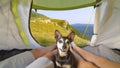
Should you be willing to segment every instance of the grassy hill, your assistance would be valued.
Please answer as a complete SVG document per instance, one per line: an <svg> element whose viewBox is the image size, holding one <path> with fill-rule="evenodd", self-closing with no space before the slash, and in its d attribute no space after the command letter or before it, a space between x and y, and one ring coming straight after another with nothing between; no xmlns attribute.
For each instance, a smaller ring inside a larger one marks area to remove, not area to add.
<svg viewBox="0 0 120 68"><path fill-rule="evenodd" d="M46 46L50 45L55 42L54 36L54 32L55 30L59 30L62 34L62 35L66 36L67 35L72 31L74 31L76 35L75 38L75 40L74 40L77 45L81 45L81 46L86 44L87 40L88 42L87 37L83 38L81 38L82 34L77 30L70 25L67 21L63 20L56 19L52 19L44 15L33 12L31 14L30 26L31 32L33 36L40 45Z"/></svg>
<svg viewBox="0 0 120 68"><path fill-rule="evenodd" d="M42 14L37 13L33 11L31 13L31 17L34 18L39 18L40 17L41 18L48 19L50 18Z"/></svg>

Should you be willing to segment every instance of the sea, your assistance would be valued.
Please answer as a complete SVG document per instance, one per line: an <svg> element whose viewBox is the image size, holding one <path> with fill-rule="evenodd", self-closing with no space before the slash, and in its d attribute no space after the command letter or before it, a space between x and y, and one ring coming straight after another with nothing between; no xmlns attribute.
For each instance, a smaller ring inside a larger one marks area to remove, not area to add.
<svg viewBox="0 0 120 68"><path fill-rule="evenodd" d="M71 25L79 31L90 39L91 39L91 38L93 34L93 26L95 25L91 24L73 24Z"/></svg>

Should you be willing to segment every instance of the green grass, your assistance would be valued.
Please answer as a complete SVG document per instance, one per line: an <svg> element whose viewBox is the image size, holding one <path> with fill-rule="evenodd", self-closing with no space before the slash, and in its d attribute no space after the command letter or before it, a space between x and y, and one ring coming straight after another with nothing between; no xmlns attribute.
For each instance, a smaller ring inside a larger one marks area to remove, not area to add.
<svg viewBox="0 0 120 68"><path fill-rule="evenodd" d="M33 36L37 41L40 45L44 46L48 46L55 42L54 36L54 32L55 30L59 30L60 31L62 35L67 36L71 31L75 31L76 34L74 42L78 45L82 46L86 45L86 42L89 41L80 37L82 34L80 33L74 28L68 24L67 27L68 28L65 28L63 27L65 22L64 20L51 20L51 22L46 24L46 23L39 21L32 22L33 20L37 20L37 18L33 18L35 17L31 18L31 21L30 26L31 32Z"/></svg>

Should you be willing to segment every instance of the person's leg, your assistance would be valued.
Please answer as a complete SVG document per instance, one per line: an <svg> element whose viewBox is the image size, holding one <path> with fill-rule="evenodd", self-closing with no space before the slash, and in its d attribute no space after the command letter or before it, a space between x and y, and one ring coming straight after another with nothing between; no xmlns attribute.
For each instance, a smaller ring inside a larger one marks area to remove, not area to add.
<svg viewBox="0 0 120 68"><path fill-rule="evenodd" d="M81 48L83 49L90 52L100 56L99 47L97 46L93 47L95 46L88 46Z"/></svg>
<svg viewBox="0 0 120 68"><path fill-rule="evenodd" d="M13 54L12 55L14 55L14 56L12 56L0 62L0 68L24 68L27 66L31 63L40 57L48 53L48 52L50 52L53 50L57 47L53 44L52 46L46 47L45 48L36 48L31 50L31 51L22 52L22 53L16 54L17 53L19 52L19 50L15 51L13 50L13 52L12 52ZM15 53L16 55L14 55ZM21 50L20 50L21 51ZM23 51L23 50L22 51ZM18 51L18 52L17 52ZM39 64L39 63L38 64Z"/></svg>
<svg viewBox="0 0 120 68"><path fill-rule="evenodd" d="M83 48L83 49L95 54L99 56L105 57L106 58L110 60L115 62L120 63L120 58L119 60L120 56L120 55L115 52L111 49L105 46L101 45L99 46L94 46L96 47L91 46L87 46Z"/></svg>
<svg viewBox="0 0 120 68"><path fill-rule="evenodd" d="M82 49L77 46L75 46L74 49L77 53L85 59L87 59L85 60L94 64L94 65L100 68L120 68L120 64L119 63L113 62L103 57L96 55L89 51ZM87 64L91 66L88 62ZM104 50L103 49L103 51L104 51ZM83 63L83 62L82 61L82 63Z"/></svg>
<svg viewBox="0 0 120 68"><path fill-rule="evenodd" d="M99 49L100 55L110 60L115 62L120 63L120 55L114 51L112 49L105 46L99 46Z"/></svg>
<svg viewBox="0 0 120 68"><path fill-rule="evenodd" d="M11 50L0 50L0 61L2 61L8 58L18 54L23 52L33 50L31 49L13 49Z"/></svg>
<svg viewBox="0 0 120 68"><path fill-rule="evenodd" d="M0 68L25 68L28 64L32 63L35 59L31 52L30 51L26 51L26 52L21 53L6 59L0 62Z"/></svg>

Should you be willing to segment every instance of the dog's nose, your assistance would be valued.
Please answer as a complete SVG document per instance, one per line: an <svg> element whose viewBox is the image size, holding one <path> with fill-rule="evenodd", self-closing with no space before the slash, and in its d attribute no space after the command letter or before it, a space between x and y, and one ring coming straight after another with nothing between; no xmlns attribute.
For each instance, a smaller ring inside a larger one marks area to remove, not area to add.
<svg viewBox="0 0 120 68"><path fill-rule="evenodd" d="M68 48L64 45L63 48L64 49Z"/></svg>

